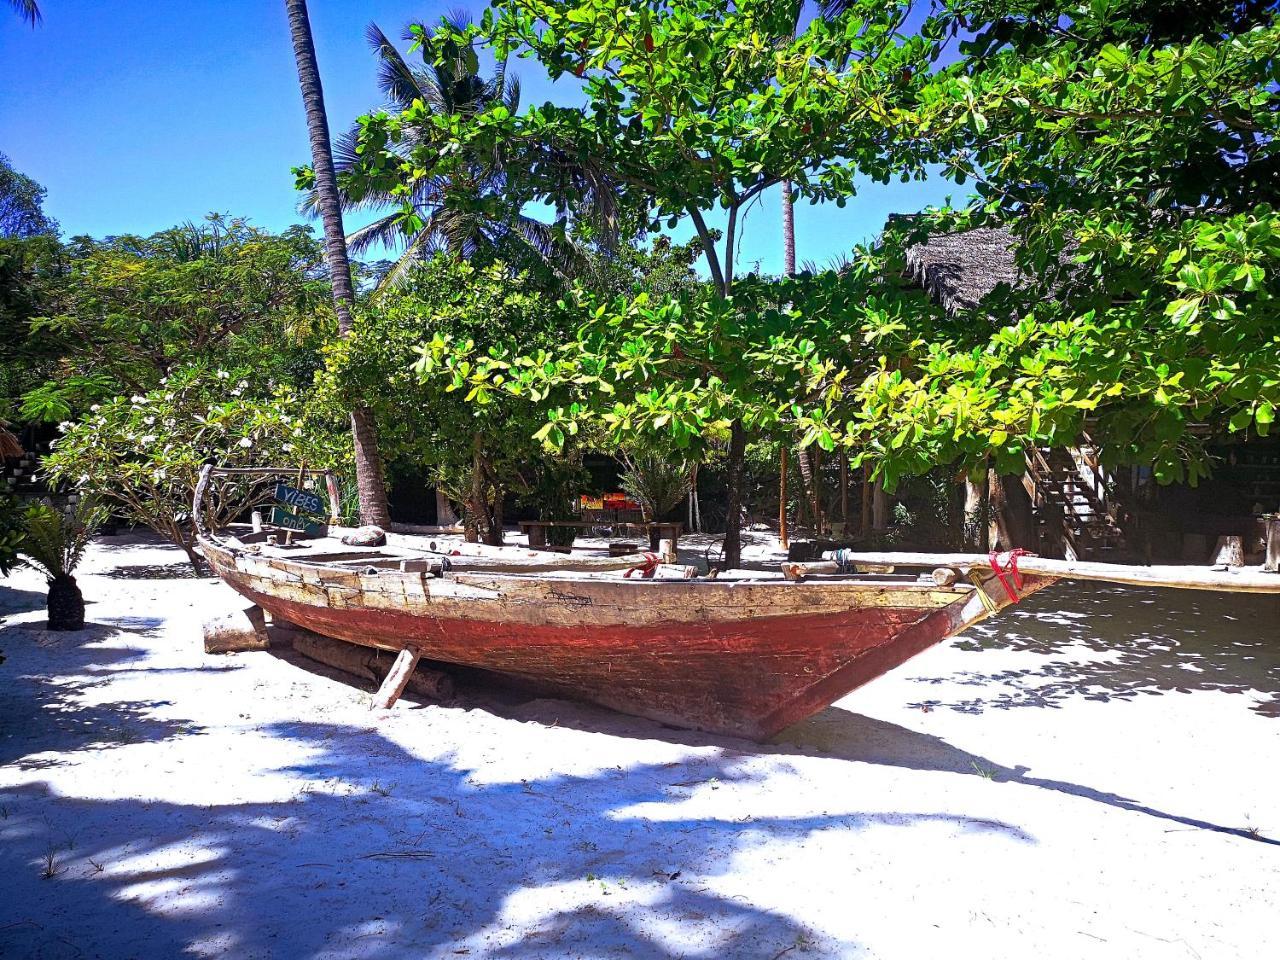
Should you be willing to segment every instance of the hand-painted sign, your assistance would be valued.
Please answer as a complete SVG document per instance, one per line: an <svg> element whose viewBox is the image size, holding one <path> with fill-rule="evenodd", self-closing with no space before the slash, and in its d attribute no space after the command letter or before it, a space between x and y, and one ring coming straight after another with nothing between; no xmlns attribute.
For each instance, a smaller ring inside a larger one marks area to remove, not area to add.
<svg viewBox="0 0 1280 960"><path fill-rule="evenodd" d="M319 535L324 532L324 526L284 508L274 507L271 513L271 523L280 528Z"/></svg>
<svg viewBox="0 0 1280 960"><path fill-rule="evenodd" d="M278 483L275 490L275 499L279 502L295 508L303 512L320 515L324 514L323 501L317 494L292 487L282 483Z"/></svg>

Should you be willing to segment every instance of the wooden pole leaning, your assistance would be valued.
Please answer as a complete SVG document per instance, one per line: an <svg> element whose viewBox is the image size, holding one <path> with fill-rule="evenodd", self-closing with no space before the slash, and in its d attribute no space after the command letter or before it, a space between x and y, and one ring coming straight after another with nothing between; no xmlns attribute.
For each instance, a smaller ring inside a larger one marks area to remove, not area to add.
<svg viewBox="0 0 1280 960"><path fill-rule="evenodd" d="M388 709L400 698L421 656L421 652L416 647L406 647L399 652L388 673L369 705L371 710Z"/></svg>

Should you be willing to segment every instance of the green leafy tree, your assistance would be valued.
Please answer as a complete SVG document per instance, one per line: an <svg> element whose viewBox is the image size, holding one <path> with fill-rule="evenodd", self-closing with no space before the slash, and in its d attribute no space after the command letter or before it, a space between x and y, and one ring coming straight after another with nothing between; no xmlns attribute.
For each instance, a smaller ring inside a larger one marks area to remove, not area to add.
<svg viewBox="0 0 1280 960"><path fill-rule="evenodd" d="M597 188L610 187L616 208L647 219L651 228L688 218L696 231L722 312L735 310L736 260L744 209L766 189L788 178L801 198L842 202L855 192L855 176L861 173L880 180L923 173L904 144L911 136L899 121L904 107L914 102L934 42L927 35L903 33L900 5L866 2L831 20L815 19L794 39L795 11L792 4L699 0L678 4L613 0L553 3L542 0L499 0L478 26L455 35L443 28L422 42L437 59L443 42L468 43L480 37L501 61L514 52L537 60L554 80L568 73L584 80L587 103L581 108L544 104L516 113L494 105L463 124L442 117L407 151L410 163L445 174L463 157L490 150L526 149L571 158ZM407 119L381 114L362 119L360 163L351 173L374 189L395 190ZM725 541L726 562L736 566L740 556L740 513L736 500L750 416L726 417L731 501ZM570 195L562 164L531 164L504 198L516 209L531 201L563 202ZM681 380L688 404L722 409L721 380L692 374ZM729 406L743 412L753 404L741 390ZM726 220L721 234L708 219L717 210Z"/></svg>
<svg viewBox="0 0 1280 960"><path fill-rule="evenodd" d="M371 406L390 458L410 460L425 468L450 498L462 503L469 532L493 543L501 543L503 504L508 493L535 498L545 485L547 471L561 471L562 464L546 462L533 435L545 418L541 410L526 399L468 385L464 368L455 367L447 346L458 342L482 354L555 344L566 335L559 310L525 275L512 273L500 263L481 267L441 254L416 268L402 285L365 306L356 317L351 336L326 347L326 368L319 380L321 402L340 408L360 396Z"/></svg>
<svg viewBox="0 0 1280 960"><path fill-rule="evenodd" d="M1203 423L1209 437L1270 431L1280 399L1277 294L1276 134L1280 116L1280 24L1255 10L1236 34L1224 36L1194 20L1177 25L1165 19L1118 28L1113 5L1036 5L1037 17L1002 16L975 34L972 59L938 75L921 98L920 121L945 149L953 177L975 183L978 200L968 211L938 216L937 229L961 229L995 219L1010 226L1026 282L994 294L976 311L963 311L914 347L884 361L847 399L848 442L870 452L890 477L939 462L996 463L1017 470L1030 446L1072 444L1086 425L1110 462L1150 464L1161 481L1198 480L1209 471Z"/></svg>
<svg viewBox="0 0 1280 960"><path fill-rule="evenodd" d="M210 462L226 466L293 464L319 468L341 466L344 456L339 436L305 420L304 404L296 393L281 389L273 393L250 369L233 372L184 367L176 369L153 391L104 402L66 430L42 464L51 480L91 495L128 520L148 526L185 551L195 570L202 571L202 560L195 551L191 508L201 466ZM211 529L224 526L271 498L272 489L259 483L226 483L210 497L206 519Z"/></svg>
<svg viewBox="0 0 1280 960"><path fill-rule="evenodd" d="M564 222L549 224L501 202L512 176L519 176L518 158L505 151L489 151L469 156L465 164L454 164L446 176L434 168L401 163L395 187L370 187L364 178L349 175L360 163L361 123L336 141L335 166L345 211L389 210L346 238L353 252L360 254L379 246L403 251L379 281L387 286L401 283L415 265L442 251L484 262L500 259L561 275L580 266L581 250L567 238ZM403 121L394 151L407 160L422 139L433 134L435 121L446 116L461 123L496 106L514 113L519 109L520 85L501 62L486 79L473 46L444 37L439 44L439 60L414 67L377 25L370 25L367 36L378 60L378 84L387 101L386 111ZM310 190L306 206L315 207L314 174L310 166L297 168L298 185ZM433 32L417 22L404 33L407 40L425 39L425 49L432 49ZM460 13L447 17L449 34L464 33L471 20Z"/></svg>
<svg viewBox="0 0 1280 960"><path fill-rule="evenodd" d="M0 238L23 238L47 234L56 235L58 231L57 221L47 216L43 210L43 204L47 191L34 180L14 169L8 157L0 152Z"/></svg>
<svg viewBox="0 0 1280 960"><path fill-rule="evenodd" d="M315 342L333 329L320 246L307 228L295 227L277 236L252 227L242 220L212 216L201 224L190 223L143 238L127 236L98 242L82 239L70 246L71 259L60 262L60 274L46 278L38 295L45 314L29 319L29 334L8 349L37 350L57 357L44 382L25 392L20 413L28 420L65 421L95 402L150 391L171 371L194 360L231 366L251 361L286 378L292 358L315 348ZM33 307L20 304L11 308L15 326ZM14 269L32 271L20 263Z"/></svg>

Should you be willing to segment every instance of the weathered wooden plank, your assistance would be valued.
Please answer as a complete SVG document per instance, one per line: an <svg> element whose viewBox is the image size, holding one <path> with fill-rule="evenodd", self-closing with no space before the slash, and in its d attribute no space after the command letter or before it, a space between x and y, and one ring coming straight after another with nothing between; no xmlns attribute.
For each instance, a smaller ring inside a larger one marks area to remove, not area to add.
<svg viewBox="0 0 1280 960"><path fill-rule="evenodd" d="M1024 555L1017 560L1021 572L1057 579L1083 580L1180 589L1198 589L1229 592L1280 593L1280 577L1257 567L1244 567L1227 570L1215 570L1205 567L1178 565L1156 565L1146 566L1059 560ZM983 555L932 553L899 553L858 551L845 555L849 561L857 563L891 563L899 567L952 567L963 570L991 570L989 558ZM834 560L834 554L824 554L823 560Z"/></svg>

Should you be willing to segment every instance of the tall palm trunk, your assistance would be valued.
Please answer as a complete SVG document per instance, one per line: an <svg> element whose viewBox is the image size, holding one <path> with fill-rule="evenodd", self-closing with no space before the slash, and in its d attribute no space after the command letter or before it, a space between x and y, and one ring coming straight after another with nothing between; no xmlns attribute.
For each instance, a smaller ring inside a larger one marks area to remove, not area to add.
<svg viewBox="0 0 1280 960"><path fill-rule="evenodd" d="M781 186L782 225L784 249L784 269L786 276L793 276L796 272L796 244L794 218L794 203L791 180L783 180ZM822 522L821 516L820 495L816 485L814 463L811 450L797 450L797 459L801 474L804 495L812 515L816 534L820 534Z"/></svg>
<svg viewBox="0 0 1280 960"><path fill-rule="evenodd" d="M342 336L350 335L352 324L351 308L355 301L322 88L305 0L285 0L300 84L308 125L318 206L324 229L326 255L339 331ZM357 408L351 412L351 418L361 522L387 527L390 521L375 424L369 409Z"/></svg>

